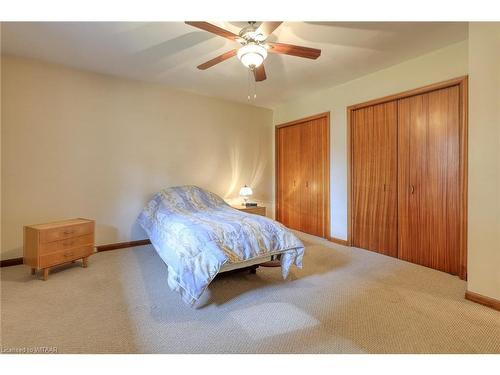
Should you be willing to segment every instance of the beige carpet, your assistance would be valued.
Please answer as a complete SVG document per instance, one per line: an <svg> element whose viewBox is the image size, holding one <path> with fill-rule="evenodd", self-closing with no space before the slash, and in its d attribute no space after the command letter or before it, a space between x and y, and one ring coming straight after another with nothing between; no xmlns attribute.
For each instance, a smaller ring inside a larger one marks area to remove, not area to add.
<svg viewBox="0 0 500 375"><path fill-rule="evenodd" d="M288 280L282 281L279 268L260 268L255 276L248 273L233 274L214 280L201 306L196 309L189 308L167 286L165 266L150 246L100 253L91 257L88 270L72 264L53 271L48 281L44 282L31 277L27 267L19 266L1 269L1 343L3 352L17 348L56 347L59 352L83 353L124 352L155 353L500 353L500 313L463 299L466 283L450 275L366 251L337 245L307 236L302 236L307 243L303 270L293 269Z"/></svg>

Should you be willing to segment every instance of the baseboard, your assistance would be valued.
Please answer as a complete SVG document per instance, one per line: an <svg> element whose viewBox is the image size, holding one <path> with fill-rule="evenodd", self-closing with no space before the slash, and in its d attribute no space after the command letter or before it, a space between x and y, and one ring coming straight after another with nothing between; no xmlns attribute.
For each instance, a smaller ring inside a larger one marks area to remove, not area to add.
<svg viewBox="0 0 500 375"><path fill-rule="evenodd" d="M350 246L347 240L344 240L333 237L328 237L328 240L331 242L346 246Z"/></svg>
<svg viewBox="0 0 500 375"><path fill-rule="evenodd" d="M139 246L147 245L151 243L149 239L142 239L144 240L139 240L119 243L115 243L97 246L96 247L96 252L106 251L125 248ZM6 267L19 265L23 264L23 257L18 257L20 258L15 258L0 260L0 267Z"/></svg>
<svg viewBox="0 0 500 375"><path fill-rule="evenodd" d="M23 264L23 257L18 257L20 258L14 258L2 260L0 260L0 267L7 267L12 266L19 265Z"/></svg>
<svg viewBox="0 0 500 375"><path fill-rule="evenodd" d="M490 297L484 296L480 294L468 291L466 291L465 295L465 299L475 302L494 309L500 311L500 300L495 299Z"/></svg>
<svg viewBox="0 0 500 375"><path fill-rule="evenodd" d="M138 240L126 242L108 244L106 245L102 245L96 246L97 253L98 252L107 251L111 250L120 249L131 247L140 246L151 244L151 243L149 239L144 239L142 240Z"/></svg>

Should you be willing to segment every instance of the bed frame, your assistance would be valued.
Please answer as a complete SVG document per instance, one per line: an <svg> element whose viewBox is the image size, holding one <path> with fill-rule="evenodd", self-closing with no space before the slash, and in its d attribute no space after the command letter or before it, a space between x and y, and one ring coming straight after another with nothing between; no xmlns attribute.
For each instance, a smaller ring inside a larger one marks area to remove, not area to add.
<svg viewBox="0 0 500 375"><path fill-rule="evenodd" d="M279 259L279 254L274 255L266 256L236 263L229 263L224 265L220 270L219 274L226 274L235 272L239 272L248 270L251 274L255 274L257 269L261 266L266 267L277 267L281 266Z"/></svg>

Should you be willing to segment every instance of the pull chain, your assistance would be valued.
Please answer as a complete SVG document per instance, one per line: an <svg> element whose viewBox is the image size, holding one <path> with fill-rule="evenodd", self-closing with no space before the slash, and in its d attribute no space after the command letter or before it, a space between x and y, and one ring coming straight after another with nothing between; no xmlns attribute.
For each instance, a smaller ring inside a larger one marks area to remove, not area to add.
<svg viewBox="0 0 500 375"><path fill-rule="evenodd" d="M252 74L253 75L252 79L253 77L253 88L254 88L253 92L253 96L254 102L257 96L256 93L256 83L255 76L256 75ZM254 69L256 69L255 67Z"/></svg>
<svg viewBox="0 0 500 375"><path fill-rule="evenodd" d="M247 98L249 102L254 101L255 101L256 97L257 97L256 92L256 82L254 77L253 70L254 68L249 68L248 71L247 90Z"/></svg>
<svg viewBox="0 0 500 375"><path fill-rule="evenodd" d="M248 69L248 73L247 86L247 98L249 102L251 101L250 90L251 80L250 82L251 76L251 69Z"/></svg>

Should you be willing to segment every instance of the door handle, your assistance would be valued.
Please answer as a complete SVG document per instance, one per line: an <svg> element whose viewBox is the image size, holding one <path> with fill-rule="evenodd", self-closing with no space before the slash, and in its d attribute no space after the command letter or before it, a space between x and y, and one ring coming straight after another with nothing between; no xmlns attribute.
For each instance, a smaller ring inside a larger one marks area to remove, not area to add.
<svg viewBox="0 0 500 375"><path fill-rule="evenodd" d="M309 186L309 184L307 180L306 182L306 188L310 187Z"/></svg>
<svg viewBox="0 0 500 375"><path fill-rule="evenodd" d="M386 184L384 183L383 187L383 191L386 192Z"/></svg>
<svg viewBox="0 0 500 375"><path fill-rule="evenodd" d="M415 185L410 185L410 190L411 194L414 194L415 189L414 186Z"/></svg>

